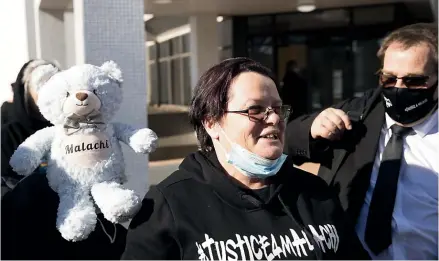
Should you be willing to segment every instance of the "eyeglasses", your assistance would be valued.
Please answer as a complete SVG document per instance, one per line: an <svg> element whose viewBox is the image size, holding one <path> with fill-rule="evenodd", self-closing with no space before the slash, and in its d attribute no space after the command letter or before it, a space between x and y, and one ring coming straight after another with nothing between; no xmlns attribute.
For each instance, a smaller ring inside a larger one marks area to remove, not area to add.
<svg viewBox="0 0 439 261"><path fill-rule="evenodd" d="M287 105L268 107L261 106L257 105L254 105L244 110L226 111L226 113L238 113L247 114L250 121L261 122L266 121L268 117L272 111L278 115L279 115L280 119L282 122L288 119L288 118L292 111L291 106Z"/></svg>
<svg viewBox="0 0 439 261"><path fill-rule="evenodd" d="M421 87L425 87L429 78L431 77L423 75L419 75L407 76L399 77L389 74L383 72L379 72L379 74L380 80L379 78L380 84L384 87L394 87L399 79L401 79L404 84L407 88Z"/></svg>

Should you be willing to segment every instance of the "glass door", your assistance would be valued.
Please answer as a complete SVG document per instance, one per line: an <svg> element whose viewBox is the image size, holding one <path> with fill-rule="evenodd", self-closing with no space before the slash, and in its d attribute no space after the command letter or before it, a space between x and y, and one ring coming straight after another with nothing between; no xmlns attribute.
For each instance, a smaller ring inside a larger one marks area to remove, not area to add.
<svg viewBox="0 0 439 261"><path fill-rule="evenodd" d="M339 102L348 97L353 96L353 90L352 86L353 80L353 64L351 46L351 42L345 37L316 37L309 39L308 46L308 56L307 77L309 80L311 95L311 107L313 111L327 107Z"/></svg>

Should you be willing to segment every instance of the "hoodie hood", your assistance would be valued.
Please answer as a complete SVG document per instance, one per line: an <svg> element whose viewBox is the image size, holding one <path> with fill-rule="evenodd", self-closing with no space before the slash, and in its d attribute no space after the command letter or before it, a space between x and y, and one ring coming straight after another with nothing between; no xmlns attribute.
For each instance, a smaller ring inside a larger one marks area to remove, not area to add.
<svg viewBox="0 0 439 261"><path fill-rule="evenodd" d="M282 180L287 172L292 173L293 169L291 161L288 158L276 176L274 176L267 179L268 183L269 197L265 200L260 199L254 192L253 190L246 187L227 174L219 162L215 152L203 152L199 151L186 157L179 167L179 170L184 172L188 175L202 183L209 184L213 189L216 194L228 204L235 207L249 211L256 210L263 208L272 207L277 203L279 203L278 198L283 187Z"/></svg>
<svg viewBox="0 0 439 261"><path fill-rule="evenodd" d="M151 186L143 201L142 208L130 224L131 233L128 233L126 251L123 259L149 260L156 259L226 260L230 259L239 260L307 259L316 260L327 259L331 260L342 259L356 259L360 256L357 252L362 243L355 240L355 230L345 230L344 214L325 182L316 176L293 167L291 160L287 160L277 175L271 177L267 188L266 200L260 200L248 189L238 184L222 169L215 152L196 152L186 157L179 169L155 186ZM344 255L346 249L356 255ZM358 247L350 247L350 242L356 242Z"/></svg>
<svg viewBox="0 0 439 261"><path fill-rule="evenodd" d="M28 90L28 85L32 71L38 66L50 63L43 60L32 60L23 65L17 76L16 81L11 85L13 90L14 95L12 103L5 103L2 107L1 147L1 163L2 182L4 182L7 177L11 179L5 183L11 188L24 177L13 172L9 164L10 158L19 145L26 139L37 131L46 127L53 126L50 122L43 118L37 109L36 105L30 97ZM6 113L6 119L2 118Z"/></svg>
<svg viewBox="0 0 439 261"><path fill-rule="evenodd" d="M48 126L53 125L43 117L36 108L36 104L35 104L30 96L29 87L31 79L31 75L34 70L38 67L42 65L49 64L49 62L42 60L31 60L24 64L20 70L14 83L11 84L13 92L13 101L8 107L7 116L8 118L6 123L18 122L27 129L34 130L38 130Z"/></svg>

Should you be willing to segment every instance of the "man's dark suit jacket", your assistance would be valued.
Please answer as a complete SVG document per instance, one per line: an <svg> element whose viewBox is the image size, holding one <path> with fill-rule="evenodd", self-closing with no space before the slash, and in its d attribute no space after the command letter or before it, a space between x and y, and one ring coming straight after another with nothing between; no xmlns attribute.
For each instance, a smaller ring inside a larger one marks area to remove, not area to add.
<svg viewBox="0 0 439 261"><path fill-rule="evenodd" d="M351 131L346 130L343 135L340 141L332 142L325 140L314 140L310 135L310 129L313 121L318 114L306 115L298 118L288 123L286 133L286 142L285 147L286 153L292 155L297 165L307 161L319 163L321 164L318 175L326 181L338 194L343 207L347 212L353 222L356 223L369 185L372 169L380 137L380 133L385 117L384 107L381 99L380 88L376 88L365 93L363 97L349 99L332 107L341 109L350 115L355 115L360 116L358 121L353 122L353 127Z"/></svg>

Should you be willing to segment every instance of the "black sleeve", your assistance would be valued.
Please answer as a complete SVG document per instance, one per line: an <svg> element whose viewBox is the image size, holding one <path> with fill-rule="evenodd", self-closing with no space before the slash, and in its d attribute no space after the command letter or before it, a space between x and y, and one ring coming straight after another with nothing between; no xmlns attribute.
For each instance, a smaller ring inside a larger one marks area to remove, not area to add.
<svg viewBox="0 0 439 261"><path fill-rule="evenodd" d="M20 215L14 207L10 199L11 191L3 196L2 195L1 214L1 249L1 260L10 260L21 259L16 255L19 253L18 250L19 243L17 239L18 231L13 232L14 228L20 229L19 223ZM4 189L2 184L2 193L3 195Z"/></svg>
<svg viewBox="0 0 439 261"><path fill-rule="evenodd" d="M294 161L299 164L308 161L320 163L325 156L326 152L330 149L330 141L323 139L314 139L311 137L310 130L313 122L321 111L299 117L289 122L286 129L286 138L284 151L293 157ZM361 110L365 103L365 101L369 95L358 98L351 98L343 101L330 107L340 109L346 112L353 110Z"/></svg>
<svg viewBox="0 0 439 261"><path fill-rule="evenodd" d="M14 178L17 181L21 180L24 177L15 173L12 169L9 163L10 159L18 147L30 134L28 134L25 128L21 124L17 123L9 123L1 127L1 176L10 178L11 182Z"/></svg>
<svg viewBox="0 0 439 261"><path fill-rule="evenodd" d="M11 172L11 168L9 163L10 159L18 145L14 144L15 142L14 140L10 138L10 134L8 128L4 127L2 127L1 132L1 175L3 176L7 176L7 174Z"/></svg>
<svg viewBox="0 0 439 261"><path fill-rule="evenodd" d="M34 232L32 228L28 226L28 219L32 219L32 216L36 214L31 211L33 204L32 197L28 194L26 190L21 189L21 185L11 190L2 197L1 204L1 250L1 260L25 260L31 258L33 252L37 250L32 247L36 243L28 242L35 238L28 235Z"/></svg>
<svg viewBox="0 0 439 261"><path fill-rule="evenodd" d="M311 153L316 152L309 147L313 145L314 141L310 135L310 129L312 124L318 113L313 114L301 116L293 120L288 123L285 136L286 140L285 145L285 149L286 153L296 159L312 160Z"/></svg>
<svg viewBox="0 0 439 261"><path fill-rule="evenodd" d="M134 218L130 224L127 236L125 252L122 256L122 260L129 260L133 259L144 260L149 260L153 259L160 260L177 260L181 259L181 250L176 235L175 221L167 201L159 189L155 187L151 187L144 199L142 203L142 208Z"/></svg>
<svg viewBox="0 0 439 261"><path fill-rule="evenodd" d="M1 109L1 124L2 126L7 123L10 119L8 118L9 116L9 111L13 109L13 104L9 102L6 101L2 104Z"/></svg>

